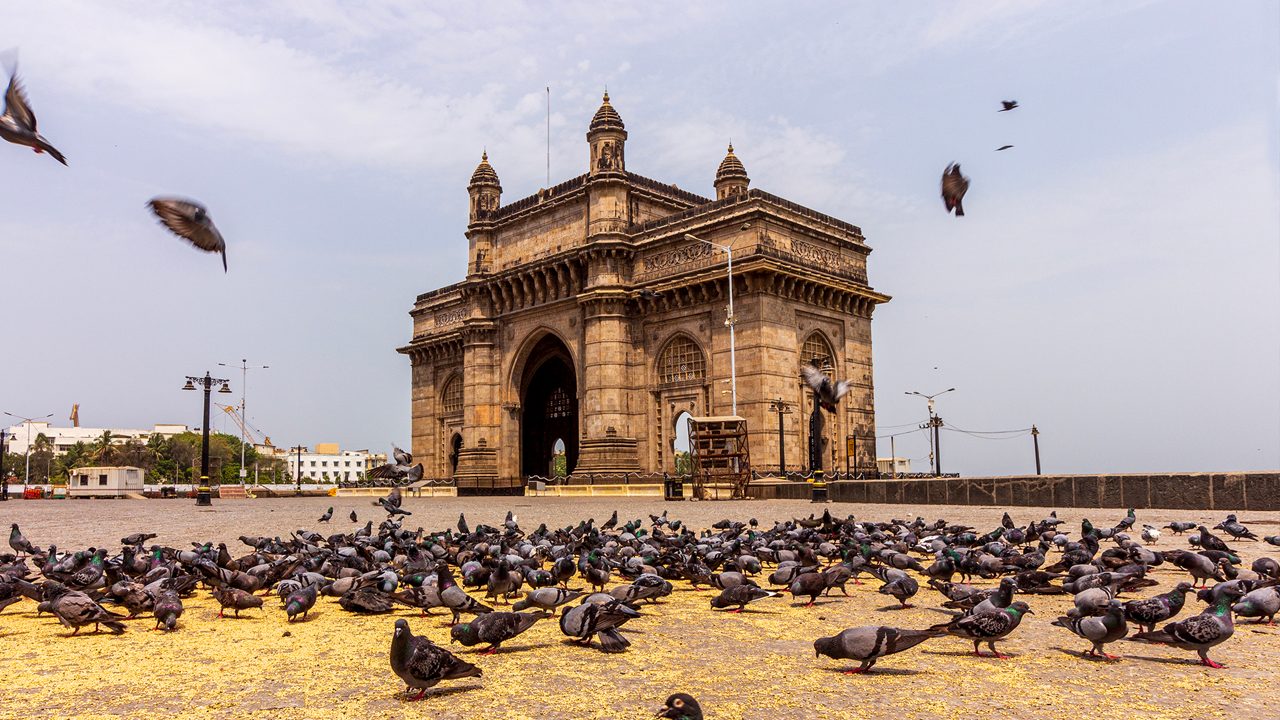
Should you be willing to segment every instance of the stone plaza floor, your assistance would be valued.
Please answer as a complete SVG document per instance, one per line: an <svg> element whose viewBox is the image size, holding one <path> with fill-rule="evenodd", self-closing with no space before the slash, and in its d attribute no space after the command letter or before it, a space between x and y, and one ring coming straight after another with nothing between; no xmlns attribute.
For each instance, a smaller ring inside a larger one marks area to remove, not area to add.
<svg viewBox="0 0 1280 720"><path fill-rule="evenodd" d="M1195 664L1193 652L1124 641L1107 646L1124 660L1109 662L1080 658L1088 643L1049 623L1070 606L1070 596L1027 596L1034 613L999 647L1013 659L974 658L971 643L948 636L881 660L871 675L842 676L849 663L814 657L812 640L856 625L883 624L916 629L947 620L939 594L924 586L911 609L900 609L872 577L807 609L788 596L756 602L741 616L708 609L714 591L677 583L675 593L623 628L633 646L615 656L568 643L553 618L539 623L491 657L454 645L452 650L483 668L484 678L445 683L425 702L405 704L402 685L389 669L388 651L394 619L407 618L414 632L448 645L447 612L424 618L406 608L381 616L354 616L323 597L307 621L288 624L276 599L239 619L219 620L207 590L196 593L175 633L150 632L153 620L139 617L123 635L82 633L75 637L25 599L0 613L0 718L182 717L187 718L313 718L390 717L554 719L651 717L670 692L690 692L713 720L764 718L1132 717L1146 720L1200 718L1272 718L1280 716L1280 628L1238 624L1235 635L1211 654L1228 669L1215 671ZM193 541L226 542L234 556L244 552L239 535L282 535L305 527L326 534L355 529L347 514L356 510L359 524L386 516L366 498L215 500L212 508L197 508L191 500L13 501L0 505L0 524L17 523L32 542L64 551L99 545L117 551L120 537L140 530L160 533L153 542L184 549ZM982 532L998 525L1004 508L826 504L797 501L665 502L658 498L405 498L405 527L451 528L462 511L470 524L498 525L510 508L525 529L573 524L589 516L603 522L616 507L623 521L666 511L696 530L724 517L760 520L761 526L827 509L839 517L853 513L859 520L924 517L973 524ZM1101 527L1113 526L1125 511L1064 509L1058 513L1075 537L1085 516ZM1137 522L1161 526L1174 519L1218 523L1222 513L1140 510ZM1261 536L1280 533L1280 513L1242 513L1239 518ZM1165 564L1152 573L1161 585L1131 597L1162 593L1188 575ZM1280 549L1258 542L1234 543L1248 564L1262 554L1280 558ZM1048 508L1010 508L1020 526L1048 515ZM1187 547L1186 540L1166 532L1155 549ZM315 521L332 504L335 520L326 528ZM1189 596L1184 616L1204 607Z"/></svg>

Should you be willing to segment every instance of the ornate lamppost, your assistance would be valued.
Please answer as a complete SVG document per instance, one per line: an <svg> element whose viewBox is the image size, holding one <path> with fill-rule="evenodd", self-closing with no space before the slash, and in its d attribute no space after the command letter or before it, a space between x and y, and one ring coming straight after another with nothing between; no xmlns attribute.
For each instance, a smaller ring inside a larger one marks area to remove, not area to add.
<svg viewBox="0 0 1280 720"><path fill-rule="evenodd" d="M210 412L210 395L213 384L221 384L221 388L216 392L230 394L229 380L212 378L207 370L205 377L187 376L183 390L196 390L198 385L203 391L203 416L201 454L201 469L196 501L196 506L211 506L211 490L209 486L209 434Z"/></svg>

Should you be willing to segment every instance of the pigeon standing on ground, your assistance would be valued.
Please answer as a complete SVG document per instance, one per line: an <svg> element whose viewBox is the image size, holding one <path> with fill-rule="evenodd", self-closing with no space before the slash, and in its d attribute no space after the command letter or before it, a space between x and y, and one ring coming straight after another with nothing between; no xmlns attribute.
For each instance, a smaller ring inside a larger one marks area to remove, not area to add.
<svg viewBox="0 0 1280 720"><path fill-rule="evenodd" d="M11 76L5 95L4 112L0 116L0 137L11 143L30 147L38 154L44 152L65 166L67 162L62 154L37 132L37 120L15 71Z"/></svg>
<svg viewBox="0 0 1280 720"><path fill-rule="evenodd" d="M1181 535L1188 531L1196 528L1197 523L1193 522L1178 521L1174 521L1164 527L1163 529L1169 529L1176 535Z"/></svg>
<svg viewBox="0 0 1280 720"><path fill-rule="evenodd" d="M212 595L220 603L220 610L217 617L224 618L225 609L229 607L233 608L235 617L239 617L240 610L263 607L263 599L243 590L227 586L215 586L212 591Z"/></svg>
<svg viewBox="0 0 1280 720"><path fill-rule="evenodd" d="M950 163L944 171L941 183L941 194L946 209L949 213L953 211L956 217L964 216L962 201L969 187L969 179L961 174L960 165L956 163Z"/></svg>
<svg viewBox="0 0 1280 720"><path fill-rule="evenodd" d="M423 699L430 688L442 681L483 676L479 668L456 657L446 649L435 645L427 638L412 635L406 620L398 619L395 624L390 653L390 663L394 672L406 685L409 690L419 689L418 695L409 697L410 701Z"/></svg>
<svg viewBox="0 0 1280 720"><path fill-rule="evenodd" d="M1067 629L1092 643L1091 649L1082 654L1096 656L1100 655L1109 660L1120 659L1105 652L1105 644L1124 638L1129 631L1125 618L1125 608L1117 601L1112 599L1105 614L1098 616L1080 617L1062 616L1053 621L1052 624Z"/></svg>
<svg viewBox="0 0 1280 720"><path fill-rule="evenodd" d="M99 625L104 625L115 634L122 634L126 628L121 621L124 617L108 612L88 595L82 592L70 589L60 583L52 582L45 585L48 592L49 611L65 626L73 629L72 635L78 634L80 628L92 623L96 633L99 629Z"/></svg>
<svg viewBox="0 0 1280 720"><path fill-rule="evenodd" d="M323 515L319 518L318 523L329 523L333 515L334 511L334 507L330 506Z"/></svg>
<svg viewBox="0 0 1280 720"><path fill-rule="evenodd" d="M191 200L174 197L156 197L149 201L149 205L153 212L170 231L187 240L195 247L206 252L220 253L225 273L227 270L226 245L222 235L214 224L205 207Z"/></svg>
<svg viewBox="0 0 1280 720"><path fill-rule="evenodd" d="M1214 529L1222 529L1237 540L1251 540L1255 541L1259 538L1245 526L1238 522L1236 514L1229 514L1225 521L1214 526Z"/></svg>
<svg viewBox="0 0 1280 720"><path fill-rule="evenodd" d="M778 597L779 593L764 590L756 586L743 584L729 587L723 590L719 596L710 600L711 608L723 609L737 605L736 609L729 611L735 613L739 613L744 611L746 604L758 600L770 597Z"/></svg>
<svg viewBox="0 0 1280 720"><path fill-rule="evenodd" d="M358 521L358 517L356 511L352 510L349 515L350 521L354 523Z"/></svg>
<svg viewBox="0 0 1280 720"><path fill-rule="evenodd" d="M559 606L575 600L583 595L583 591L552 587L544 587L528 591L523 599L516 601L511 608L516 611L521 611L532 607L543 611L552 612Z"/></svg>
<svg viewBox="0 0 1280 720"><path fill-rule="evenodd" d="M703 712L697 700L685 693L676 693L668 697L663 708L657 712L656 717L672 720L704 720Z"/></svg>
<svg viewBox="0 0 1280 720"><path fill-rule="evenodd" d="M289 594L284 600L284 608L288 617L288 622L293 622L298 615L307 616L310 609L316 604L318 589L318 585L312 584L301 587Z"/></svg>
<svg viewBox="0 0 1280 720"><path fill-rule="evenodd" d="M33 546L30 542L21 532L17 523L11 524L11 532L9 540L9 545L19 556L26 555L33 555L39 553L39 548Z"/></svg>
<svg viewBox="0 0 1280 720"><path fill-rule="evenodd" d="M156 621L156 625L154 629L159 630L163 624L165 631L172 631L177 629L177 621L184 611L183 604L177 592L166 588L157 594L153 610Z"/></svg>
<svg viewBox="0 0 1280 720"><path fill-rule="evenodd" d="M632 644L618 632L618 628L628 620L639 616L638 612L619 601L611 600L602 604L586 602L564 611L560 619L560 626L562 633L581 642L589 643L592 637L598 635L602 650L607 653L620 653Z"/></svg>
<svg viewBox="0 0 1280 720"><path fill-rule="evenodd" d="M1209 649L1229 639L1234 632L1234 625L1231 609L1233 602L1243 596L1244 592L1237 586L1228 586L1220 593L1215 605L1201 614L1179 621L1166 624L1161 631L1136 633L1131 640L1164 644L1183 649L1196 651L1203 665L1217 669L1224 667L1207 656Z"/></svg>
<svg viewBox="0 0 1280 720"><path fill-rule="evenodd" d="M934 631L942 630L954 636L974 640L974 656L985 657L979 650L979 644L985 641L993 653L992 657L1003 659L1009 657L1000 653L995 647L995 642L1004 639L1019 625L1024 615L1033 613L1025 602L1018 601L1005 608L989 612L962 616L954 619L949 623L932 626L929 630Z"/></svg>
<svg viewBox="0 0 1280 720"><path fill-rule="evenodd" d="M905 651L929 639L943 636L948 633L943 629L911 630L882 626L866 626L847 629L833 637L821 637L814 641L815 656L825 655L832 658L857 660L861 662L860 667L844 671L845 675L869 672L880 657Z"/></svg>
<svg viewBox="0 0 1280 720"><path fill-rule="evenodd" d="M847 381L834 382L818 368L810 363L801 368L801 375L806 384L813 390L817 397L819 403L823 409L831 413L835 413L837 403L848 391L851 384Z"/></svg>
<svg viewBox="0 0 1280 720"><path fill-rule="evenodd" d="M1253 618L1258 618L1257 622L1261 623L1266 620L1268 626L1275 626L1275 615L1280 612L1280 586L1271 585L1253 590L1248 593L1232 606L1232 611L1240 617Z"/></svg>
<svg viewBox="0 0 1280 720"><path fill-rule="evenodd" d="M1156 623L1167 620L1177 615L1184 607L1186 594L1194 587L1189 583L1181 582L1174 588L1166 593L1149 598L1138 600L1134 600L1124 603L1125 618L1140 626L1145 626L1148 632L1154 631Z"/></svg>
<svg viewBox="0 0 1280 720"><path fill-rule="evenodd" d="M492 612L492 608L481 603L470 596L460 587L446 567L442 564L437 569L437 586L442 603L452 612L452 625L458 624L462 613L482 614Z"/></svg>

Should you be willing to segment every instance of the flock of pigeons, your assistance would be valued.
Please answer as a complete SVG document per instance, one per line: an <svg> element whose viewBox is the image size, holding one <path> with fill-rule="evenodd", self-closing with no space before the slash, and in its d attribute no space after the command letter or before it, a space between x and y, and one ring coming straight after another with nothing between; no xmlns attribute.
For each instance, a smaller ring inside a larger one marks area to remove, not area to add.
<svg viewBox="0 0 1280 720"><path fill-rule="evenodd" d="M148 206L165 226L176 235L187 240L195 247L206 252L220 253L225 273L227 269L226 243L205 208L195 201L176 197L157 197L149 201ZM0 137L8 142L32 148L36 154L46 153L65 166L67 162L65 156L38 132L36 117L15 70L11 74L4 98L4 111L0 116Z"/></svg>
<svg viewBox="0 0 1280 720"><path fill-rule="evenodd" d="M953 163L947 165L942 176L941 185L941 195L948 213L954 212L957 217L965 215L962 203L963 198L967 191L970 183L970 179L962 174L959 163ZM1003 108L997 112L1006 112L1019 108L1017 100L1006 100L1001 102ZM997 152L1014 148L1012 144L1006 144L996 149Z"/></svg>
<svg viewBox="0 0 1280 720"><path fill-rule="evenodd" d="M147 544L156 534L138 533L122 538L118 553L95 547L69 552L35 547L14 523L8 543L16 554L0 555L0 610L27 597L74 633L89 625L122 634L126 621L148 613L159 629L178 630L184 599L207 587L224 612L262 609L267 596L277 596L288 622L305 620L321 596L332 597L343 610L358 614L385 614L402 605L428 615L438 608L450 613L452 641L492 653L540 621L556 618L563 636L607 653L625 652L631 644L623 627L643 620L680 581L695 590L714 590L710 609L742 612L752 603L778 597L784 589L807 606L868 574L881 582L878 591L906 606L920 593L922 579L955 614L949 621L917 630L868 624L814 640L815 655L860 663L845 673L866 673L882 658L948 634L972 642L976 656L984 643L995 658L1007 657L996 649L1033 611L1026 599L1041 594L1073 594L1073 609L1052 622L1088 642L1086 654L1114 659L1105 646L1130 634L1130 639L1195 651L1204 666L1221 667L1207 652L1232 637L1236 616L1273 624L1280 607L1280 563L1262 555L1247 569L1227 541L1202 524L1174 522L1164 528L1180 535L1190 529L1189 548L1155 550L1161 531L1149 525L1136 532L1134 510L1112 528L1099 528L1084 520L1078 538L1061 528L1055 513L1021 528L1005 513L1000 526L983 533L968 525L919 519L876 522L834 518L830 512L762 527L756 520L723 520L698 533L663 514L620 524L617 512L601 525L590 518L570 527L524 529L510 512L499 526L470 526L461 514L455 528L428 531L403 527L400 489L373 503L388 513L386 520L327 535L301 528L287 538L240 536L247 550L236 557L225 544L193 543L190 549ZM482 668L411 632L407 619L394 621L390 666L417 700L442 681L482 676ZM1120 597L1157 585L1150 570L1162 566L1179 568L1190 577L1162 594L1122 601ZM666 718L702 717L696 699L678 693L667 700ZM1232 515L1215 527L1235 542L1258 539ZM1192 592L1205 609L1175 622ZM966 583L974 577L1000 580L995 588L981 589ZM1280 547L1279 536L1263 540ZM331 521L332 507L319 522Z"/></svg>

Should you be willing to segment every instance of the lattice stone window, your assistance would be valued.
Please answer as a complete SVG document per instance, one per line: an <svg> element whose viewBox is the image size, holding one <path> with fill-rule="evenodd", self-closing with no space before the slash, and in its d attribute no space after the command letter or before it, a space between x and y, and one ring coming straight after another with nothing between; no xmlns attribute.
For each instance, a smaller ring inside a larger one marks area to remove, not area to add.
<svg viewBox="0 0 1280 720"><path fill-rule="evenodd" d="M809 335L803 345L800 360L805 364L815 362L820 368L826 365L834 367L834 355L830 345L818 332Z"/></svg>
<svg viewBox="0 0 1280 720"><path fill-rule="evenodd" d="M463 388L459 377L455 375L447 383L442 394L442 409L444 414L449 414L461 412L463 405Z"/></svg>
<svg viewBox="0 0 1280 720"><path fill-rule="evenodd" d="M678 337L669 344L663 353L658 364L659 378L661 383L670 383L702 379L706 377L705 359L701 350L697 344L685 337Z"/></svg>
<svg viewBox="0 0 1280 720"><path fill-rule="evenodd" d="M556 418L567 417L572 414L572 399L562 387L557 387L548 398L545 417L549 419Z"/></svg>

